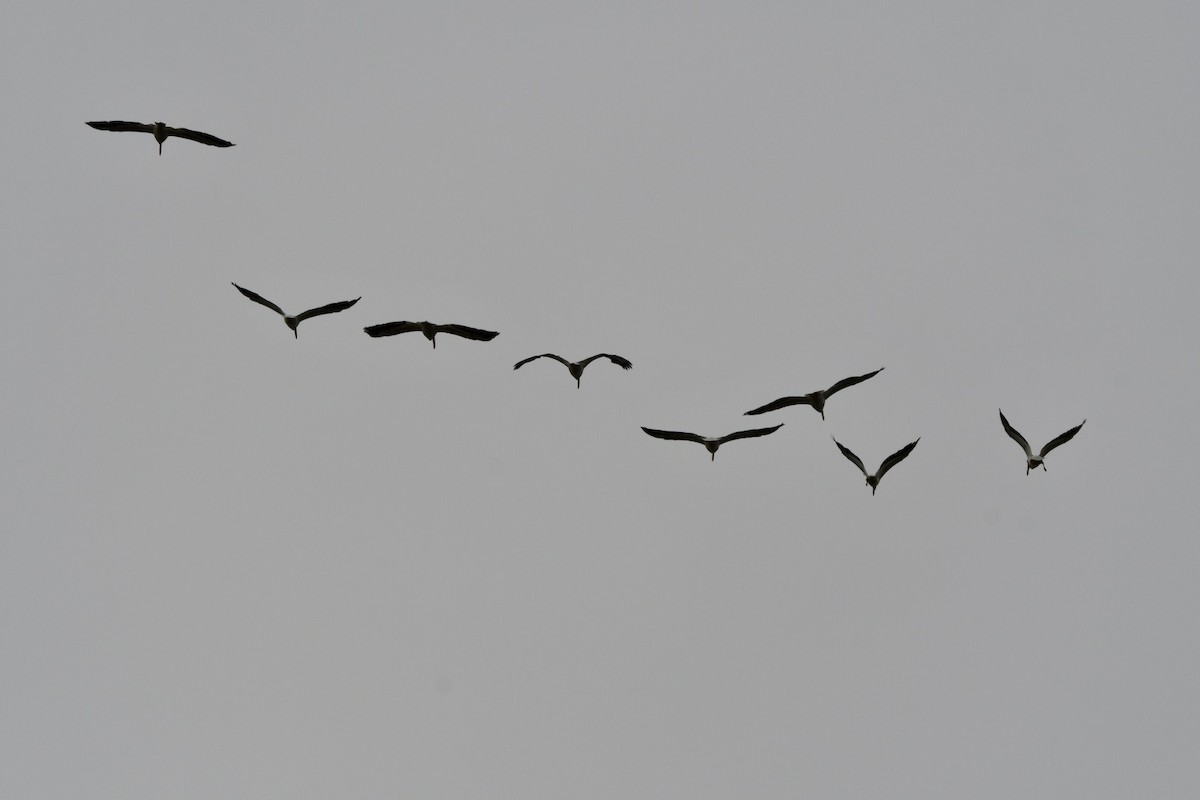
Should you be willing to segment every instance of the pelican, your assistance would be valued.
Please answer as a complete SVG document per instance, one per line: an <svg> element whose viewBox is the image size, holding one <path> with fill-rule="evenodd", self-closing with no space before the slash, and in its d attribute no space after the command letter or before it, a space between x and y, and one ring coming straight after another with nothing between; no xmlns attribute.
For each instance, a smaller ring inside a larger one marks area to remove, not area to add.
<svg viewBox="0 0 1200 800"><path fill-rule="evenodd" d="M577 380L577 390L580 386L581 376L585 368L593 361L600 358L605 358L626 370L632 369L632 363L622 356L603 353L594 355L579 362L569 362L560 356L550 353L546 353L529 357L514 364L514 370L531 361L541 358L550 358L566 366L571 376Z"/></svg>
<svg viewBox="0 0 1200 800"><path fill-rule="evenodd" d="M369 326L364 328L365 333L374 338L391 336L409 332L419 331L436 347L436 341L435 336L439 333L446 333L477 341L489 341L497 336L498 332L484 330L458 324L438 324L425 321L420 322L396 321Z"/></svg>
<svg viewBox="0 0 1200 800"><path fill-rule="evenodd" d="M860 383L874 376L884 369L882 368L864 375L846 378L837 382L828 389L815 391L802 396L795 396L783 397L745 413L745 415L757 415L794 405L807 404L813 407L825 420L824 407L829 397L843 389Z"/></svg>
<svg viewBox="0 0 1200 800"><path fill-rule="evenodd" d="M874 475L868 474L861 459L851 451L840 443L834 438L833 440L844 456L859 468L866 478L866 484L872 488L872 495L874 495L879 483L888 470L906 458L916 446L920 439L910 443L885 459Z"/></svg>
<svg viewBox="0 0 1200 800"><path fill-rule="evenodd" d="M233 283L234 287L246 297L273 310L283 316L285 324L292 330L296 338L298 338L298 325L303 321L311 317L343 311L355 305L361 297L351 300L332 303L324 306L308 310L293 316L287 314L277 305L252 291Z"/></svg>
<svg viewBox="0 0 1200 800"><path fill-rule="evenodd" d="M692 433L668 431L647 428L643 426L642 430L649 435L660 439L693 441L702 444L712 455L711 461L715 461L715 455L720 445L733 440L745 438L764 436L774 432L784 425L782 424L771 427L739 431L717 438L705 437Z"/></svg>
<svg viewBox="0 0 1200 800"><path fill-rule="evenodd" d="M1044 459L1052 450L1072 439L1086 423L1086 419L1077 426L1061 434L1048 442L1035 457L1026 439L1010 425L1001 410L1000 417L1003 427L1007 434L1023 448L1027 457L1027 476L1031 470L1036 469L1039 465L1046 471Z"/></svg>
<svg viewBox="0 0 1200 800"><path fill-rule="evenodd" d="M156 122L152 124L135 122L119 121L91 121L86 124L98 130L144 132L153 134L159 145L159 155L161 156L163 142L169 137L173 136L187 139L216 147L231 147L235 144L210 134L185 128L178 128L170 127L161 122Z"/></svg>

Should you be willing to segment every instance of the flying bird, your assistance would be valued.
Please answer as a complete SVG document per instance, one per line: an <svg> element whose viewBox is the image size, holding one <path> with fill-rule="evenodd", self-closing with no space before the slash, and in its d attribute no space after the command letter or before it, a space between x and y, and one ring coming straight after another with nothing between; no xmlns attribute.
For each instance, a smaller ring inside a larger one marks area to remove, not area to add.
<svg viewBox="0 0 1200 800"><path fill-rule="evenodd" d="M550 353L546 353L529 357L514 364L514 370L531 361L541 358L549 358L557 361L567 367L569 374L577 380L577 390L580 385L581 376L585 368L593 361L600 358L605 358L626 370L632 369L632 363L628 360L621 356L603 353L597 354L578 362L569 362L560 356Z"/></svg>
<svg viewBox="0 0 1200 800"><path fill-rule="evenodd" d="M745 413L745 415L758 415L793 405L806 404L811 406L825 418L824 409L825 404L829 397L841 390L862 382L876 375L884 369L882 368L864 375L846 378L837 382L827 390L819 390L800 396L783 397Z"/></svg>
<svg viewBox="0 0 1200 800"><path fill-rule="evenodd" d="M231 147L235 144L207 133L184 128L178 128L170 127L161 122L156 122L152 124L135 122L119 121L91 121L86 124L96 129L101 130L124 132L144 132L153 134L159 145L159 155L161 156L163 142L169 137L173 136L190 140L217 147Z"/></svg>
<svg viewBox="0 0 1200 800"><path fill-rule="evenodd" d="M499 334L495 331L489 331L458 324L438 324L425 321L421 322L397 321L368 326L363 329L372 338L391 336L409 332L419 331L436 347L436 341L435 336L439 333L446 333L477 341L490 341Z"/></svg>
<svg viewBox="0 0 1200 800"><path fill-rule="evenodd" d="M1039 465L1046 471L1044 459L1055 448L1069 441L1076 435L1086 422L1086 419L1077 426L1061 434L1048 442L1035 457L1026 439L1010 425L1001 410L1000 417L1003 427L1007 434L1023 448L1027 457L1027 476L1031 470L1036 469Z"/></svg>
<svg viewBox="0 0 1200 800"><path fill-rule="evenodd" d="M774 432L784 425L782 424L771 427L740 431L717 438L705 437L692 433L668 431L647 428L643 426L642 430L649 435L660 439L693 441L702 444L712 455L711 461L715 461L715 455L720 445L733 440L747 438L764 436Z"/></svg>
<svg viewBox="0 0 1200 800"><path fill-rule="evenodd" d="M866 484L872 488L872 495L874 495L879 483L888 470L906 458L918 444L919 438L886 458L874 475L869 474L860 458L834 438L833 440L844 456L859 468L866 478Z"/></svg>
<svg viewBox="0 0 1200 800"><path fill-rule="evenodd" d="M308 310L293 316L286 314L279 306L256 293L233 283L235 287L247 298L271 309L283 316L285 324L292 330L296 338L298 338L298 325L303 321L311 317L343 311L355 305L361 297L351 300L332 303L324 306Z"/></svg>

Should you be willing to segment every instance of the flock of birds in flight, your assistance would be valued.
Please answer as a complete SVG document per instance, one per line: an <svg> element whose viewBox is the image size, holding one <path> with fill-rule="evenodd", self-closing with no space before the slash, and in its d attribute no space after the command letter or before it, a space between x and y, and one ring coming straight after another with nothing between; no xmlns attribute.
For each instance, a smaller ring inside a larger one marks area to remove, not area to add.
<svg viewBox="0 0 1200 800"><path fill-rule="evenodd" d="M436 349L436 334L445 333L476 341L490 341L498 335L498 331L490 331L459 324L441 324L429 322L394 321L365 327L364 331L373 338L387 337L410 332L421 332ZM232 147L233 143L210 134L185 128L170 127L161 122L151 124L125 121L93 121L85 123L94 129L118 132L151 132L158 144L160 157L164 141L170 137L177 137L216 147ZM839 380L827 389L814 391L803 395L782 397L749 411L744 415L760 415L795 405L809 405L825 419L825 405L828 399L839 391L866 381L882 371L883 367L872 372ZM713 460L720 445L734 440L767 436L784 426L780 425L738 431L718 437L708 437L688 432L662 430L642 427L645 433L658 439L695 442L704 445ZM234 283L235 288L247 298L278 313L297 339L299 323L309 318L346 311L362 298L332 303L289 316L281 307L258 294ZM1023 450L1026 456L1026 474L1040 466L1046 471L1044 459L1051 451L1072 439L1080 430L1086 421L1053 438L1035 456L1028 442L1008 421L1001 410L1000 419L1003 429ZM862 472L874 495L884 475L911 454L919 442L919 438L888 456L874 473L869 473L861 459L833 437L835 444L844 456ZM580 387L583 370L595 360L604 358L628 371L633 364L623 356L600 353L577 362L571 362L552 352L527 357L513 365L515 370L536 359L549 358L564 365Z"/></svg>

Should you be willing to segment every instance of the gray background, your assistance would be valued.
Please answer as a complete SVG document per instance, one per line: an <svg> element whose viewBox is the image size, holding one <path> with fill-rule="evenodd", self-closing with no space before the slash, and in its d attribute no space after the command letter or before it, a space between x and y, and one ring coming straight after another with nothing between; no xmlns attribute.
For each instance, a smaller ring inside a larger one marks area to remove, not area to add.
<svg viewBox="0 0 1200 800"><path fill-rule="evenodd" d="M1195 465L1199 13L1194 3L152 3L13 3L0 26L4 105L2 172L3 529L0 539L0 796L7 798L947 798L1193 798L1200 795ZM502 331L496 341L367 339L361 326L398 319L452 321ZM741 411L886 365L881 375L832 399L825 423L807 407L749 419ZM698 445L651 440L639 425L715 434L780 421L777 435L723 447L714 464ZM83 122L113 118L196 128L237 142L224 151L177 139L92 131ZM999 406L1036 447L1087 417L1085 429L1032 476L996 418ZM363 295L352 311L303 323L297 342L277 316L237 295L233 280L293 311ZM921 445L871 493L828 438L832 432L873 466L917 435ZM579 389L557 363L511 364L547 350L577 359L604 350L632 358L632 372L596 362Z"/></svg>

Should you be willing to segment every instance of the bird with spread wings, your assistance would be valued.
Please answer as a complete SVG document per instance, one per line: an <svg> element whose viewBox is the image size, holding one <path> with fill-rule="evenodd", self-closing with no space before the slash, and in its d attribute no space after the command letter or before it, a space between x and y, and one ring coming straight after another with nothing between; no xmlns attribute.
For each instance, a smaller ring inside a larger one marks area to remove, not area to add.
<svg viewBox="0 0 1200 800"><path fill-rule="evenodd" d="M233 283L236 289L246 297L251 300L273 310L282 316L287 327L292 330L296 338L298 338L298 325L303 321L312 317L344 311L356 304L361 297L346 301L340 301L316 308L310 309L295 315L288 315L276 304L256 293Z"/></svg>
<svg viewBox="0 0 1200 800"><path fill-rule="evenodd" d="M207 133L184 128L177 128L168 126L161 122L156 122L152 124L136 122L120 121L91 121L86 124L95 129L118 132L144 132L153 134L159 146L159 155L161 156L163 143L169 137L176 137L190 140L212 146L224 148L234 146L234 143Z"/></svg>
<svg viewBox="0 0 1200 800"><path fill-rule="evenodd" d="M863 375L850 377L840 380L827 389L814 391L804 395L783 397L755 409L745 412L745 415L757 415L781 409L793 405L806 404L811 406L825 418L824 410L825 404L829 397L841 390L867 380L882 371L882 368Z"/></svg>
<svg viewBox="0 0 1200 800"><path fill-rule="evenodd" d="M764 436L773 433L783 426L782 423L773 427L745 430L731 433L721 437L705 437L694 433L670 431L647 428L643 426L642 430L650 436L667 440L679 440L690 441L702 444L712 455L711 461L715 461L715 455L720 445L738 439Z"/></svg>
<svg viewBox="0 0 1200 800"><path fill-rule="evenodd" d="M525 364L540 358L550 358L566 366L569 372L577 381L577 389L579 388L582 374L587 365L599 358L605 358L626 370L632 369L632 363L622 356L603 353L597 354L577 362L570 362L556 354L546 353L529 357L514 364L513 370L518 369Z"/></svg>
<svg viewBox="0 0 1200 800"><path fill-rule="evenodd" d="M1023 448L1027 458L1027 475L1039 465L1046 471L1044 459L1052 450L1069 441L1076 435L1086 422L1086 419L1078 425L1054 438L1047 443L1035 457L1028 442L1021 434L1012 427L1003 414L1001 409L1000 418L1003 427L1007 434Z"/></svg>

